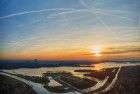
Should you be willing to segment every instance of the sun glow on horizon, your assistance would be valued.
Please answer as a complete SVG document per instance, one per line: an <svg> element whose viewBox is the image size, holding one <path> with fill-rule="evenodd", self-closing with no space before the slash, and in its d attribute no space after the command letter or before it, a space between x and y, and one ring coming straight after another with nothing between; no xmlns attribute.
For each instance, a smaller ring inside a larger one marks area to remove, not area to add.
<svg viewBox="0 0 140 94"><path fill-rule="evenodd" d="M97 46L95 47L93 47L92 52L93 53L95 54L93 55L98 57L102 55L101 52L102 52L101 47Z"/></svg>

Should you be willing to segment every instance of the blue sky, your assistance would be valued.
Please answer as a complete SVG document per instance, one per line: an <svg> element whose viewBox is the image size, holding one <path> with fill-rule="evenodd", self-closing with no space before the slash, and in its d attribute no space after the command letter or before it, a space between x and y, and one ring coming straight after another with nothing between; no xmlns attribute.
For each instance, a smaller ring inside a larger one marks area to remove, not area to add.
<svg viewBox="0 0 140 94"><path fill-rule="evenodd" d="M130 46L135 46L139 48L140 41L139 17L140 17L139 13L140 9L140 0L0 0L0 30L1 28L0 35L0 51L2 54L9 55L6 53L12 53L12 55L18 53L18 54L28 52L44 52L48 53L49 52L65 50L68 51L86 51L82 49L91 49L95 45L100 45L107 48L110 44L111 47Z"/></svg>

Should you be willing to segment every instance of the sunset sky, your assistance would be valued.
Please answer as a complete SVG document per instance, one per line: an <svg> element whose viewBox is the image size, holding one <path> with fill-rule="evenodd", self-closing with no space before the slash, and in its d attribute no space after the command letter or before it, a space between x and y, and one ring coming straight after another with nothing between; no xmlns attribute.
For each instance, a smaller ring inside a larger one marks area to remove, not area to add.
<svg viewBox="0 0 140 94"><path fill-rule="evenodd" d="M43 60L88 60L101 59L118 60L122 59L126 60L130 59L131 60L140 60L140 0L0 0L0 59L35 59L35 58Z"/></svg>

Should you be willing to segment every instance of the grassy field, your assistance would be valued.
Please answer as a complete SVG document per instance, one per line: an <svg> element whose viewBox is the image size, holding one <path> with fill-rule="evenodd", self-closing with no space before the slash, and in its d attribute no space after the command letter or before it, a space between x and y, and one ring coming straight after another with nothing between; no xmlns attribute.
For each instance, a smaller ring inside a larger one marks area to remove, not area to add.
<svg viewBox="0 0 140 94"><path fill-rule="evenodd" d="M111 90L101 94L140 94L140 66L130 66L128 67L122 67L121 71L120 72L117 80L114 86Z"/></svg>
<svg viewBox="0 0 140 94"><path fill-rule="evenodd" d="M37 94L32 88L24 83L17 80L13 78L11 78L7 76L0 75L0 94Z"/></svg>

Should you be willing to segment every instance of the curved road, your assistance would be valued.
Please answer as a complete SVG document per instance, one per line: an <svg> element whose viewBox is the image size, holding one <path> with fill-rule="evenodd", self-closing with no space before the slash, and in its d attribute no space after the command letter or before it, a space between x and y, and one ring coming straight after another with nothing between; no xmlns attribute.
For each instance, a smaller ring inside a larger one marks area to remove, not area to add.
<svg viewBox="0 0 140 94"><path fill-rule="evenodd" d="M82 94L76 91L65 93L53 93L44 88L41 84L32 82L32 81L27 80L13 75L2 72L0 72L1 76L2 75L8 76L23 82L32 87L34 91L38 94Z"/></svg>
<svg viewBox="0 0 140 94"><path fill-rule="evenodd" d="M111 83L112 84L110 84L103 90L99 92L105 92L111 89L114 85L118 77L118 75L121 69L121 67L120 67L117 72L115 77Z"/></svg>

